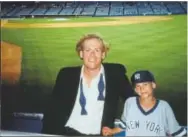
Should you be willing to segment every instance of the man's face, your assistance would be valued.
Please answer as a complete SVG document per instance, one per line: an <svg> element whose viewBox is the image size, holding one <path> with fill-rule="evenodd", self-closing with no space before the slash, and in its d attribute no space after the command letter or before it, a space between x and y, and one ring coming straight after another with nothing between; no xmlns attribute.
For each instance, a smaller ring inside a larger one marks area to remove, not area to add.
<svg viewBox="0 0 188 137"><path fill-rule="evenodd" d="M156 85L154 82L144 82L140 83L137 83L135 86L135 90L140 97L143 98L147 98L153 96L153 89L155 89Z"/></svg>
<svg viewBox="0 0 188 137"><path fill-rule="evenodd" d="M84 66L90 69L94 69L99 68L102 62L102 61L105 57L105 52L104 52L102 43L97 39L93 38L93 39L86 40L83 44L83 50L80 51L80 56L83 60Z"/></svg>

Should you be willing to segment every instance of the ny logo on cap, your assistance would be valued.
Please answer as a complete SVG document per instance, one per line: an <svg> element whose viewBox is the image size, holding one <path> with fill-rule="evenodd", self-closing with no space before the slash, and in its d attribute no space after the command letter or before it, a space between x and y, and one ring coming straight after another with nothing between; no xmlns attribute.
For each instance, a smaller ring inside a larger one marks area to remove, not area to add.
<svg viewBox="0 0 188 137"><path fill-rule="evenodd" d="M140 74L138 73L139 74L135 74L134 78L135 76L135 80L141 79L140 78Z"/></svg>

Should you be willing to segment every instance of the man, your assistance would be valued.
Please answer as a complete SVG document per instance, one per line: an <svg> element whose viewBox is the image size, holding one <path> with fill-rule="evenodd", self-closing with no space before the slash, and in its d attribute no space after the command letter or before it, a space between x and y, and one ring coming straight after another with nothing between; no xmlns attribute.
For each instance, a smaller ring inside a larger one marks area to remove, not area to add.
<svg viewBox="0 0 188 137"><path fill-rule="evenodd" d="M102 127L108 126L113 128L116 115L118 104L119 97L122 97L123 101L124 101L129 97L133 95L133 91L126 75L125 74L126 71L123 65L117 64L102 63L107 53L108 48L103 39L98 36L94 34L88 34L79 40L76 46L76 50L78 54L83 61L83 65L76 67L69 67L61 69L57 77L55 86L53 90L52 101L49 107L49 110L45 112L44 117L43 130L42 132L46 134L69 135L79 136L90 135L104 135L101 131Z"/></svg>

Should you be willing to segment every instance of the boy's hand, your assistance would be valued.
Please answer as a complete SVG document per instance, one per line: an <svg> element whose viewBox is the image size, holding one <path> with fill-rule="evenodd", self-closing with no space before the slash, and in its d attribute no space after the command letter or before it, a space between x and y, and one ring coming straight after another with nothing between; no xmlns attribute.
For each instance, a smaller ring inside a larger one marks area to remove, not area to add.
<svg viewBox="0 0 188 137"><path fill-rule="evenodd" d="M105 136L109 136L113 134L113 130L112 129L107 127L103 127L102 130L102 135Z"/></svg>

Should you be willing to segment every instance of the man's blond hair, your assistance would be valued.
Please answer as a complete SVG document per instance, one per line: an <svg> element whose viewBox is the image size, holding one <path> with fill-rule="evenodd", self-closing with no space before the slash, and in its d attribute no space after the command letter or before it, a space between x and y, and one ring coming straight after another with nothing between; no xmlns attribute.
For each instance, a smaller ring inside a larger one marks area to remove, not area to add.
<svg viewBox="0 0 188 137"><path fill-rule="evenodd" d="M79 56L80 51L83 50L83 44L86 40L95 39L99 40L102 44L103 50L104 53L105 51L105 56L109 50L109 48L107 44L99 35L95 34L87 34L85 35L77 42L76 46L76 50Z"/></svg>

